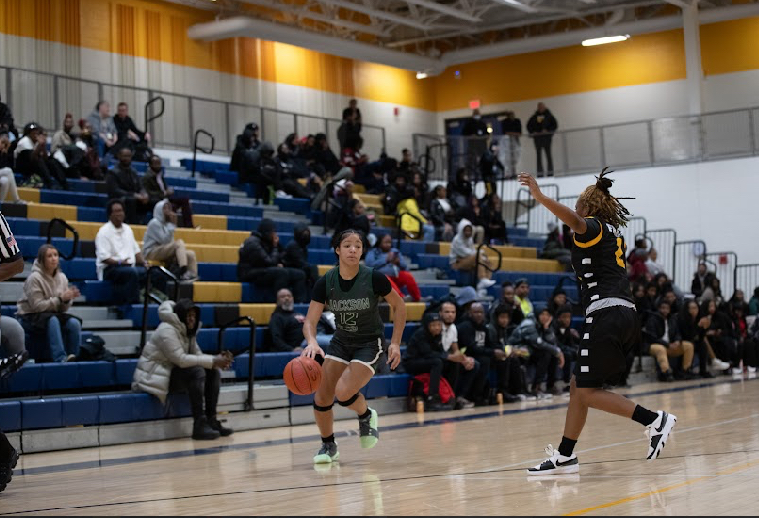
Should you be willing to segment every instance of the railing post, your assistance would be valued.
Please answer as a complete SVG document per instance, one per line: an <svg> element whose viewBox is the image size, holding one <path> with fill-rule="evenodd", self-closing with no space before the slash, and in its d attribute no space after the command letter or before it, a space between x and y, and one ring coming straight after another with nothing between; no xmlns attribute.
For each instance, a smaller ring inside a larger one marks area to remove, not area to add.
<svg viewBox="0 0 759 518"><path fill-rule="evenodd" d="M59 90L59 76L55 75L53 78L53 113L54 111L53 119L53 123L57 122L56 118L60 116L61 111L60 107ZM58 127L57 125L54 127Z"/></svg>
<svg viewBox="0 0 759 518"><path fill-rule="evenodd" d="M148 122L147 117L145 123L146 125L145 131L149 132L152 138L152 142L151 143L153 147L156 145L156 139L155 126L154 119ZM154 94L152 90L148 90L148 102L152 99ZM147 116L147 112L146 115Z"/></svg>
<svg viewBox="0 0 759 518"><path fill-rule="evenodd" d="M563 152L564 166L564 172L568 174L570 170L569 165L569 152L568 147L567 132L561 132Z"/></svg>
<svg viewBox="0 0 759 518"><path fill-rule="evenodd" d="M655 163L655 156L654 145L653 128L652 121L648 120L646 123L647 128L649 148L650 163L652 167Z"/></svg>
<svg viewBox="0 0 759 518"><path fill-rule="evenodd" d="M752 155L757 154L756 141L756 137L754 125L754 112L753 108L748 110L749 120L749 133L751 145L751 151Z"/></svg>
<svg viewBox="0 0 759 518"><path fill-rule="evenodd" d="M605 144L603 127L600 127L599 130L600 147L601 155L601 163L599 168L603 168L607 165L605 149Z"/></svg>
<svg viewBox="0 0 759 518"><path fill-rule="evenodd" d="M227 153L231 153L234 148L232 145L232 139L230 125L231 124L230 117L230 104L227 102L224 103L225 109L225 130L226 144L227 142L226 149Z"/></svg>
<svg viewBox="0 0 759 518"><path fill-rule="evenodd" d="M293 133L296 135L298 135L298 127L297 114L293 113Z"/></svg>
<svg viewBox="0 0 759 518"><path fill-rule="evenodd" d="M188 119L189 145L193 145L194 141L193 139L194 133L194 125L193 106L193 102L192 97L188 97ZM194 173L193 176L194 178Z"/></svg>

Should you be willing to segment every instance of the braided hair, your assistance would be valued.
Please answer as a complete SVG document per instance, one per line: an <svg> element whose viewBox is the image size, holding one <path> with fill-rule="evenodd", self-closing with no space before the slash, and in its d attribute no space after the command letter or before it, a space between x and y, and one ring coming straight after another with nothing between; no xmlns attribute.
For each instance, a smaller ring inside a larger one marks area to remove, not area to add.
<svg viewBox="0 0 759 518"><path fill-rule="evenodd" d="M619 200L626 199L635 199L633 198L618 198L611 195L609 191L614 181L606 176L612 173L606 166L598 176L596 176L597 182L593 185L587 187L579 197L578 201L582 202L587 209L587 215L598 216L616 228L625 227L629 219L630 213Z"/></svg>

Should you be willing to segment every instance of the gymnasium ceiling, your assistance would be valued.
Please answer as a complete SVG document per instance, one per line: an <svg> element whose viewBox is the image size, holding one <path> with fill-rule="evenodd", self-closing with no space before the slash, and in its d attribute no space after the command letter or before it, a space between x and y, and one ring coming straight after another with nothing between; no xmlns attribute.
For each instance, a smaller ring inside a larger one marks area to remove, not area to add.
<svg viewBox="0 0 759 518"><path fill-rule="evenodd" d="M647 33L682 27L681 9L692 2L697 4L701 23L759 15L759 0L391 0L166 0L213 11L217 20L191 27L189 37L207 41L243 36L282 42L340 56L378 63L435 75L449 66L507 55L578 44L586 38L610 35Z"/></svg>

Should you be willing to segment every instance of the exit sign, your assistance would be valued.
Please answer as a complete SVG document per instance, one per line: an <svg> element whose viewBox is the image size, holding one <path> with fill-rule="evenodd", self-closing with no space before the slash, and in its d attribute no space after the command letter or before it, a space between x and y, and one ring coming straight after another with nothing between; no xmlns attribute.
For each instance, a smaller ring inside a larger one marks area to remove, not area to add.
<svg viewBox="0 0 759 518"><path fill-rule="evenodd" d="M469 108L472 109L476 109L480 108L481 104L480 100L479 99L469 100Z"/></svg>

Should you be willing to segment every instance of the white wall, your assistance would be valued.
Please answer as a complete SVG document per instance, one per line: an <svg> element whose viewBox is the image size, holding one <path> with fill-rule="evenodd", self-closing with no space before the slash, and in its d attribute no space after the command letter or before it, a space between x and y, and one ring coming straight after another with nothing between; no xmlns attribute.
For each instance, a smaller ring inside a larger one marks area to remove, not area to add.
<svg viewBox="0 0 759 518"><path fill-rule="evenodd" d="M275 83L217 72L32 39L0 34L0 68L6 66L50 72L102 82L141 87L221 101L231 101L319 117L339 118L348 100L345 96L302 87ZM76 118L88 115L98 99L96 86L81 86L74 83L62 84L59 96L61 114L54 113L52 101L52 81L31 74L14 83L11 107L19 123L36 120L45 125L57 127L66 111L72 112ZM411 146L413 133L429 133L435 126L436 116L433 112L401 106L399 117L393 115L393 104L358 98L364 123L386 127L387 153L399 157L402 149ZM249 120L263 125L263 137L276 143L295 130L292 116L267 114L262 122L259 109L234 107L230 112L230 139L233 148L235 136ZM187 101L180 97L167 97L166 114L156 130L165 141L185 145L189 144L191 131ZM220 103L196 103L192 127L206 129L215 134L218 148L226 148L226 115ZM104 97L113 103L123 100L132 105L131 112L139 125L143 118L142 109L148 95L124 89L107 88ZM365 150L373 159L381 152L380 131L364 128ZM298 118L298 131L300 135L325 131L323 120ZM330 124L327 133L335 150L337 125ZM0 92L6 97L4 77L0 75Z"/></svg>
<svg viewBox="0 0 759 518"><path fill-rule="evenodd" d="M676 230L678 240L700 239L706 242L708 251L733 251L737 253L740 264L759 263L759 244L754 216L759 192L757 178L759 174L759 157L748 158L664 167L618 171L611 176L616 179L611 191L615 196L636 198L623 201L632 214L645 217L650 229L672 228ZM543 179L538 182L559 184L560 196L579 195L585 187L596 182L592 174Z"/></svg>

